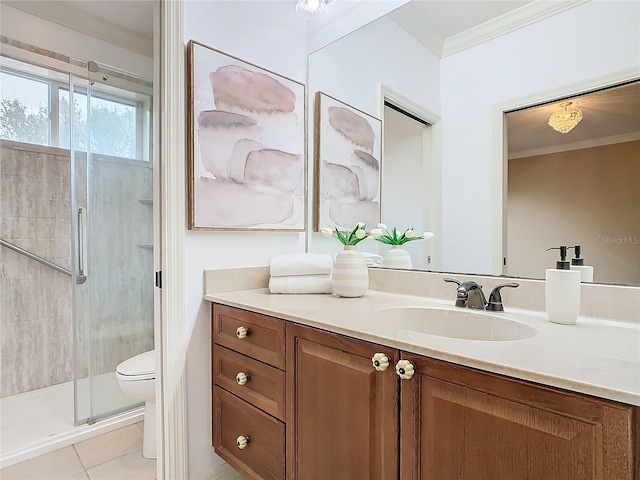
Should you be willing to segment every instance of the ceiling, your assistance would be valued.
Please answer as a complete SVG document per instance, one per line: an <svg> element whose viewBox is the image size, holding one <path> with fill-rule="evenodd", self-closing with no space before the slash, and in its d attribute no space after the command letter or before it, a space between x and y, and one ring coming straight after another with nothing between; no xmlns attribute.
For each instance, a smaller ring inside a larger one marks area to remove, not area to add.
<svg viewBox="0 0 640 480"><path fill-rule="evenodd" d="M397 9L390 14L391 18L438 56L442 56L452 50L449 45L453 44L467 32L473 36L480 34L483 26L491 28L490 24L527 5L532 4L533 0L523 0L519 1L509 0L487 0L481 1L475 0L414 0Z"/></svg>
<svg viewBox="0 0 640 480"><path fill-rule="evenodd" d="M576 5L581 1L503 0L413 0L388 14L393 20L438 56L445 56ZM561 101L508 114L510 155L518 157L579 147L587 142L608 143L625 138L640 139L640 83L635 86L587 95L573 101L583 111L584 119L575 129L565 135L556 132L547 125L547 119ZM153 12L154 0L2 0L7 4L64 25L81 32L123 46L120 42L127 42L130 49L151 55L153 34Z"/></svg>

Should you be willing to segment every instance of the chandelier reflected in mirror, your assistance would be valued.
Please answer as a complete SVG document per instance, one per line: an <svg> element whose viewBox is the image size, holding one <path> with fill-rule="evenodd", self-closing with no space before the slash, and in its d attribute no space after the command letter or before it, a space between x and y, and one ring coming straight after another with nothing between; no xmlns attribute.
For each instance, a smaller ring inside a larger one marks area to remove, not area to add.
<svg viewBox="0 0 640 480"><path fill-rule="evenodd" d="M562 109L556 112L555 112L549 117L548 124L555 130L561 133L565 134L572 130L582 119L583 117L582 111L576 107L572 107L572 102L563 102L558 106Z"/></svg>

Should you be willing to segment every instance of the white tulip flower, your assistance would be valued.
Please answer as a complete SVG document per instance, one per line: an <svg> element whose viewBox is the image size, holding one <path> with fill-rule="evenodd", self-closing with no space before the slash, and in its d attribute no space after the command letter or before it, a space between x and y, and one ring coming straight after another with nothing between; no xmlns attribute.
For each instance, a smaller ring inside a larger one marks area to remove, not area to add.
<svg viewBox="0 0 640 480"><path fill-rule="evenodd" d="M355 233L355 237L359 239L363 239L366 235L366 233L364 229L360 228L358 229L357 229Z"/></svg>
<svg viewBox="0 0 640 480"><path fill-rule="evenodd" d="M382 236L384 231L380 228L375 228L371 230L370 234L373 239L374 237L374 239L379 237Z"/></svg>
<svg viewBox="0 0 640 480"><path fill-rule="evenodd" d="M430 239L434 237L436 235L432 232L425 232L422 234L422 238L425 239Z"/></svg>
<svg viewBox="0 0 640 480"><path fill-rule="evenodd" d="M383 232L387 230L387 225L386 225L382 223L378 223L377 228L381 230Z"/></svg>
<svg viewBox="0 0 640 480"><path fill-rule="evenodd" d="M328 237L332 237L333 235L333 231L332 229L327 227L323 227L320 231L323 236Z"/></svg>
<svg viewBox="0 0 640 480"><path fill-rule="evenodd" d="M365 224L362 222L358 222L357 225L358 229L363 229L365 228Z"/></svg>
<svg viewBox="0 0 640 480"><path fill-rule="evenodd" d="M416 232L410 229L406 231L404 235L405 235L406 238L412 238L416 236Z"/></svg>

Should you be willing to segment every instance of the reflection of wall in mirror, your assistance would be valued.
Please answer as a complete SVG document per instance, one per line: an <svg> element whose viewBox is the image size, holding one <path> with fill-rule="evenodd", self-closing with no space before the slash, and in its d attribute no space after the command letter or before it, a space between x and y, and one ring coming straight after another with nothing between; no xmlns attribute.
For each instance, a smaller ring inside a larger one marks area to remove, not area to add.
<svg viewBox="0 0 640 480"><path fill-rule="evenodd" d="M550 17L442 59L441 68L443 135L442 179L443 264L444 270L483 273L502 273L501 229L502 215L501 175L502 149L501 138L502 126L497 120L496 107L520 98L529 98L540 93L567 90L573 85L591 80L594 88L602 85L602 78L620 72L637 71L640 46L636 39L640 38L640 2L586 2ZM567 41L567 27L571 25L571 40Z"/></svg>
<svg viewBox="0 0 640 480"><path fill-rule="evenodd" d="M380 181L382 154L382 122L378 119L322 92L315 92L315 160L317 193L315 197L317 229L327 228L343 230L351 229L356 223L362 222L370 228L380 223Z"/></svg>
<svg viewBox="0 0 640 480"><path fill-rule="evenodd" d="M439 59L403 29L387 17L383 17L309 56L308 92L322 91L376 117L382 114L379 92L380 83L414 102L418 105L437 114L439 110ZM336 242L313 233L309 241L309 251L334 254L339 248ZM390 225L395 225L393 213L385 208L388 197L385 192L385 168L383 159L382 174L382 200L384 212L383 220ZM378 251L378 243L363 242L357 247L363 251ZM309 135L309 152L313 151L314 121L310 116ZM412 191L410 198L405 197L403 204L420 201L420 192ZM310 177L309 182L310 187L315 180ZM313 111L314 105L309 105L309 111ZM379 244L382 253L386 248ZM311 94L310 102L314 100Z"/></svg>
<svg viewBox="0 0 640 480"><path fill-rule="evenodd" d="M594 282L640 284L640 140L583 149L509 160L508 174L507 251L507 266L509 275L539 278L544 277L545 268L552 268L557 257L544 250L559 245L581 245L585 263L594 267Z"/></svg>
<svg viewBox="0 0 640 480"><path fill-rule="evenodd" d="M426 223L427 218L425 178L426 173L423 164L424 152L424 129L428 127L388 107L385 107L384 140L384 153L385 163L383 183L384 199L382 213L383 222L391 229L395 227L402 232L408 228L413 228L418 235L427 230L433 230L433 226ZM405 244L403 248L407 250L411 256L413 268L418 269L430 268L426 259L431 250L432 241L413 241ZM380 248L385 251L391 248L385 245Z"/></svg>

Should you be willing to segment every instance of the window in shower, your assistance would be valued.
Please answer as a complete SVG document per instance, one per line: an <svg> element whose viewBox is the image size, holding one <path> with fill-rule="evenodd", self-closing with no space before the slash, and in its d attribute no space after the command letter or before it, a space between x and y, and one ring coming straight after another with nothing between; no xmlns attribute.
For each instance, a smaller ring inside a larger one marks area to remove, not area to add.
<svg viewBox="0 0 640 480"><path fill-rule="evenodd" d="M67 78L52 70L4 58L0 70L1 79L0 128L0 138L9 140L68 149L70 145L70 122L74 121L74 148L79 151L87 151L90 143L91 152L115 157L148 161L150 157L150 118L151 100L149 96L97 84L93 86L91 105L91 139L88 138L89 132L86 88L76 88L72 115L69 103L69 90Z"/></svg>
<svg viewBox="0 0 640 480"><path fill-rule="evenodd" d="M41 145L50 145L51 138L50 134L51 130L49 120L50 106L49 97L50 89L47 81L13 72L2 70L0 74L1 97L0 110L0 138Z"/></svg>

